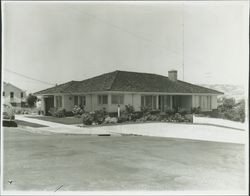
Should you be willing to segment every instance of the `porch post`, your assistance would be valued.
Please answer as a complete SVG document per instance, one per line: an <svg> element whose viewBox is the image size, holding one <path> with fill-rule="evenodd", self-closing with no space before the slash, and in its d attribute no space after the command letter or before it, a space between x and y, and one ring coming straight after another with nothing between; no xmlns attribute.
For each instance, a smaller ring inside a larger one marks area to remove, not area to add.
<svg viewBox="0 0 250 196"><path fill-rule="evenodd" d="M173 95L170 95L170 108L173 109Z"/></svg>
<svg viewBox="0 0 250 196"><path fill-rule="evenodd" d="M41 110L43 113L44 116L45 114L45 103L44 96L42 96L41 99Z"/></svg>
<svg viewBox="0 0 250 196"><path fill-rule="evenodd" d="M108 106L107 110L109 113L111 106L111 94L109 92L108 97Z"/></svg>
<svg viewBox="0 0 250 196"><path fill-rule="evenodd" d="M156 95L156 110L160 109L159 108L159 95Z"/></svg>
<svg viewBox="0 0 250 196"><path fill-rule="evenodd" d="M65 102L64 104L65 96L66 95L61 95L62 99L62 107L64 110L65 106Z"/></svg>
<svg viewBox="0 0 250 196"><path fill-rule="evenodd" d="M56 108L56 97L57 96L53 95L54 103L54 108Z"/></svg>

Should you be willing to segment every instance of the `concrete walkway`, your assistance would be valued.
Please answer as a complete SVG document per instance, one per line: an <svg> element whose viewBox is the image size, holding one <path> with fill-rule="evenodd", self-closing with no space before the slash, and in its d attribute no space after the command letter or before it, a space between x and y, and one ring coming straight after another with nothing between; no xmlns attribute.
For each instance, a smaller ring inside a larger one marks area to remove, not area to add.
<svg viewBox="0 0 250 196"><path fill-rule="evenodd" d="M28 115L24 116L25 115L17 115L14 117L18 120L26 121L27 122L34 123L46 126L48 126L49 127L35 128L30 128L29 131L36 132L49 132L53 133L72 134L91 134L95 135L102 134L111 134L103 130L87 129L79 127L78 127L75 125L67 125L59 123L51 122L43 120L33 118L29 118Z"/></svg>
<svg viewBox="0 0 250 196"><path fill-rule="evenodd" d="M16 115L16 119L48 126L50 127L36 128L32 128L33 131L45 131L54 133L73 134L92 134L96 135L101 134L133 134L146 136L163 137L178 138L209 141L222 142L236 143L245 144L248 142L248 132L222 127L211 126L207 125L187 124L161 123L152 123L132 124L128 124L108 126L78 127L75 125L66 125L58 123L50 122L32 118L30 118L20 115Z"/></svg>

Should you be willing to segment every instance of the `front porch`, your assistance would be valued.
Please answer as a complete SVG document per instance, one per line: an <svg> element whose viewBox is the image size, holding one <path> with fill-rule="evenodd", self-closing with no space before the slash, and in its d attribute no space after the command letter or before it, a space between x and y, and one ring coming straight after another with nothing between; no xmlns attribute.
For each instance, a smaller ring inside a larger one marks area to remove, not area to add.
<svg viewBox="0 0 250 196"><path fill-rule="evenodd" d="M159 95L158 98L158 109L162 112L166 112L167 110L171 110L178 111L182 109L187 111L191 111L192 105L192 95Z"/></svg>
<svg viewBox="0 0 250 196"><path fill-rule="evenodd" d="M143 95L141 98L141 106L143 107L150 108L153 110L160 110L160 112L165 112L169 110L171 110L178 111L182 109L182 110L191 111L192 105L192 95Z"/></svg>
<svg viewBox="0 0 250 196"><path fill-rule="evenodd" d="M145 94L133 93L122 93L110 92L106 93L85 94L65 95L46 95L42 97L42 109L45 115L50 115L49 109L54 108L59 109L64 109L67 111L72 111L75 105L83 107L85 111L89 112L105 108L107 112L117 112L119 106L121 110L125 110L125 105L132 105L136 111L141 111L141 108L149 108L152 110L158 110L163 113L171 110L176 112L183 111L190 112L193 107L200 107L202 111L211 111L212 109L217 107L212 99L211 100L212 96L204 95L176 95L149 93Z"/></svg>

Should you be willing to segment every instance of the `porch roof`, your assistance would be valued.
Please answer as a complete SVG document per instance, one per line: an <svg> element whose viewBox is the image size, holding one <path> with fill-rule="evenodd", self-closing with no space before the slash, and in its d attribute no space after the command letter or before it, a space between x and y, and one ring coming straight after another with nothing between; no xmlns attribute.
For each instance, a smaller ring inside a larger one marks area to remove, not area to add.
<svg viewBox="0 0 250 196"><path fill-rule="evenodd" d="M34 93L38 95L60 93L76 93L110 91L115 91L138 92L153 92L176 93L187 93L200 94L198 93L207 94L222 94L224 93L215 90L196 85L179 80L175 81L171 81L168 77L160 75L147 73L143 73L123 71L116 71L104 74L88 79L80 81L71 81Z"/></svg>

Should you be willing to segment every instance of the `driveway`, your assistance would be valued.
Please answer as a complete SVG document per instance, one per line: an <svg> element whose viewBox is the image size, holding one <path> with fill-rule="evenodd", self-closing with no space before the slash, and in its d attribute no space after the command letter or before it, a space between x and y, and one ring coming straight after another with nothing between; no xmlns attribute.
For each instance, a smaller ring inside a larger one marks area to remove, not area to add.
<svg viewBox="0 0 250 196"><path fill-rule="evenodd" d="M199 141L180 139L139 136L115 136L105 137L95 136L55 134L51 132L47 135L27 132L19 128L4 128L4 139L3 186L4 190L9 191L19 190L24 191L49 191L53 192L58 189L58 191L127 191L191 191L195 190L202 191L228 191L237 190L242 191L245 187L244 181L245 177L244 150L244 145L239 144ZM12 180L11 184L7 181Z"/></svg>
<svg viewBox="0 0 250 196"><path fill-rule="evenodd" d="M31 118L26 117L21 115L17 115L16 119L33 123L44 125L49 127L38 128L36 129L29 129L29 131L40 132L48 132L68 134L95 134L93 135L101 134L133 134L147 136L177 138L197 140L207 141L224 142L246 144L248 141L248 132L240 130L208 125L190 124L166 123L155 122L151 123L131 124L121 124L106 126L98 126L78 127L75 125L68 125L57 123Z"/></svg>

